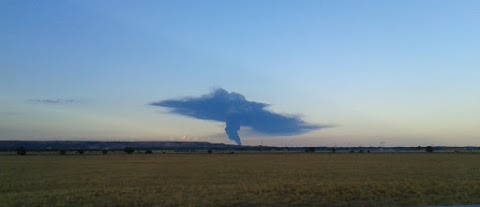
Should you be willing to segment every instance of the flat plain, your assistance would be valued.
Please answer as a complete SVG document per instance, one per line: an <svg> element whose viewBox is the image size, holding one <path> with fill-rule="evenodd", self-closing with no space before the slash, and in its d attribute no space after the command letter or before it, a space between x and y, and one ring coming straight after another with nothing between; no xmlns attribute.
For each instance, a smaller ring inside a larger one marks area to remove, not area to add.
<svg viewBox="0 0 480 207"><path fill-rule="evenodd" d="M114 153L105 155L87 153L83 155L29 154L22 156L4 154L0 155L0 206L408 206L480 204L480 153L284 153L254 153L238 152L234 154L212 153L169 153L163 154L155 152L151 154L135 153L131 155Z"/></svg>

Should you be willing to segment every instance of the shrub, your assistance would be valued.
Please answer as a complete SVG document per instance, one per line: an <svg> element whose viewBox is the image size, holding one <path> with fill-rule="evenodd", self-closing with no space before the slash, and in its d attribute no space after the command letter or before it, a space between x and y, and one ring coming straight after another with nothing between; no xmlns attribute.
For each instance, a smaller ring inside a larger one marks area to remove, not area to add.
<svg viewBox="0 0 480 207"><path fill-rule="evenodd" d="M430 153L434 152L434 148L431 146L427 146L426 148L425 146L425 151L429 153Z"/></svg>
<svg viewBox="0 0 480 207"><path fill-rule="evenodd" d="M85 151L83 149L79 149L78 148L77 153L81 155L84 154Z"/></svg>
<svg viewBox="0 0 480 207"><path fill-rule="evenodd" d="M61 155L65 155L66 154L66 150L60 150L59 153Z"/></svg>
<svg viewBox="0 0 480 207"><path fill-rule="evenodd" d="M147 150L146 149L145 154L152 154L153 153L152 150Z"/></svg>
<svg viewBox="0 0 480 207"><path fill-rule="evenodd" d="M313 147L309 147L305 149L305 152L310 153L311 153L315 152L315 148Z"/></svg>
<svg viewBox="0 0 480 207"><path fill-rule="evenodd" d="M131 154L136 150L132 147L126 147L125 149L124 147L124 152L128 154Z"/></svg>
<svg viewBox="0 0 480 207"><path fill-rule="evenodd" d="M207 152L208 154L212 154L212 150L208 150Z"/></svg>
<svg viewBox="0 0 480 207"><path fill-rule="evenodd" d="M27 151L25 147L21 146L21 147L16 148L16 150L15 150L18 155L26 155Z"/></svg>
<svg viewBox="0 0 480 207"><path fill-rule="evenodd" d="M105 155L108 153L108 150L104 150L106 149L102 150L102 154Z"/></svg>
<svg viewBox="0 0 480 207"><path fill-rule="evenodd" d="M336 148L331 148L331 152L334 153L336 152Z"/></svg>

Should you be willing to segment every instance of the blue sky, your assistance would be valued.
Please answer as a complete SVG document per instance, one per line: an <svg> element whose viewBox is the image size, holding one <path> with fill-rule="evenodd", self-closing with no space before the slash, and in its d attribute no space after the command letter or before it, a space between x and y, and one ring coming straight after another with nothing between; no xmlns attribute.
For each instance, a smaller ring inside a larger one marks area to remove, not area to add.
<svg viewBox="0 0 480 207"><path fill-rule="evenodd" d="M244 144L339 146L348 145L376 146L383 141L390 145L480 145L480 1L473 1L237 1L7 1L0 2L0 140L70 139L75 140L193 140L232 143L224 133L225 123L193 119L168 113L167 109L149 106L151 102L184 97L197 97L219 88L244 95L248 100L271 104L268 108L271 112L301 116L308 123L336 126L293 136L266 136L239 130Z"/></svg>

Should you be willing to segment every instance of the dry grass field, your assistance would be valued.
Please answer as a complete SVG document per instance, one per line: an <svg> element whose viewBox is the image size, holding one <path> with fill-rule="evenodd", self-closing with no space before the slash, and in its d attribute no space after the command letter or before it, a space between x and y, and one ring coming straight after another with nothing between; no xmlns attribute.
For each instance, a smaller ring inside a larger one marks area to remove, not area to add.
<svg viewBox="0 0 480 207"><path fill-rule="evenodd" d="M29 155L25 156L7 155L0 155L0 206L402 206L437 205L480 204L480 154L469 153L371 153L367 154L329 153L240 153L233 154L178 154L172 153L162 154L156 153L148 155L144 154L72 155Z"/></svg>

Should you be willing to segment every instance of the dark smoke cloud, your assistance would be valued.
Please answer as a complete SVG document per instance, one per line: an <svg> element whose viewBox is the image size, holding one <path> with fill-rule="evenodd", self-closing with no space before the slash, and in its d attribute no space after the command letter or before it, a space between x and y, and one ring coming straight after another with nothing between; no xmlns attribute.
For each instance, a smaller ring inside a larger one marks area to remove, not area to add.
<svg viewBox="0 0 480 207"><path fill-rule="evenodd" d="M198 119L219 121L226 123L225 131L230 139L240 145L241 141L238 132L241 126L249 127L253 130L263 134L272 135L295 135L322 128L322 126L307 123L296 116L291 116L274 113L266 110L267 104L246 100L243 95L233 92L230 93L223 89L219 89L209 94L196 98L173 99L150 103L150 105L171 108L171 113L197 118Z"/></svg>

